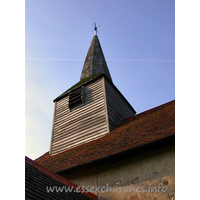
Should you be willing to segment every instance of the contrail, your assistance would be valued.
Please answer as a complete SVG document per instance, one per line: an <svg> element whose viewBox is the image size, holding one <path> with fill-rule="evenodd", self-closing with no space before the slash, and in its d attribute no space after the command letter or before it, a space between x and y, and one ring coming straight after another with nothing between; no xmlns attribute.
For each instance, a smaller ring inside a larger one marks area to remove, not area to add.
<svg viewBox="0 0 200 200"><path fill-rule="evenodd" d="M174 62L176 61L168 60L140 60L126 59L108 59L106 60L111 61L122 62L120 61L127 62Z"/></svg>
<svg viewBox="0 0 200 200"><path fill-rule="evenodd" d="M31 61L81 61L84 59L61 59L63 58L59 59L52 59L38 58L29 58L24 60Z"/></svg>
<svg viewBox="0 0 200 200"><path fill-rule="evenodd" d="M122 62L176 62L172 60L142 60L126 59L107 59L107 61ZM37 58L29 58L24 60L31 61L82 61L85 59L64 59L66 58L62 59L63 58L59 59L53 59Z"/></svg>

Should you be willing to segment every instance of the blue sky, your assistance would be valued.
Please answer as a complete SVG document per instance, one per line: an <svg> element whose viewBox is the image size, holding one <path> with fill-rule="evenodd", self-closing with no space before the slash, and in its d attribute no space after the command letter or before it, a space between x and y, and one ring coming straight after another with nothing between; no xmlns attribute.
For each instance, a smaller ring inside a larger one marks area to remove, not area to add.
<svg viewBox="0 0 200 200"><path fill-rule="evenodd" d="M97 1L87 0L82 1L74 0L57 1L49 0L45 0L41 1L37 0L26 0L25 9L25 81L26 92L25 95L26 100L25 105L25 120L26 125L25 134L26 145L25 154L33 160L49 150L51 134L54 107L53 100L60 94L79 81L82 69L86 55L94 34L92 24L96 22L97 26L101 25L98 29L98 36L114 83L138 113L142 112L149 109L175 99L175 0L162 1L146 0L141 1L137 0L126 1L116 0Z"/></svg>

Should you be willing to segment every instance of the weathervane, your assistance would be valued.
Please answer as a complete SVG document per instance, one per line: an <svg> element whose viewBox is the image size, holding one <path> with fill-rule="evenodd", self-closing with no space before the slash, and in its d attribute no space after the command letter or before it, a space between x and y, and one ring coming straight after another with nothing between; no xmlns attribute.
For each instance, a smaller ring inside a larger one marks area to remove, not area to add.
<svg viewBox="0 0 200 200"><path fill-rule="evenodd" d="M94 35L97 35L97 28L101 26L101 25L97 27L95 21L94 24L92 24L94 28Z"/></svg>

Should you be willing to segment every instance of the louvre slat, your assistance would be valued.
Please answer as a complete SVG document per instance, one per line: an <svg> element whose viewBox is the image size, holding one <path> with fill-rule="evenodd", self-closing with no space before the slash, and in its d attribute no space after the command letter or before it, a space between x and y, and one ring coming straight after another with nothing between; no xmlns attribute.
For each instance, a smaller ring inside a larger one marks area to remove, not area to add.
<svg viewBox="0 0 200 200"><path fill-rule="evenodd" d="M61 117L60 115L66 114L75 115L80 115L78 114L87 110L87 109L91 109L90 108L95 106L95 105L100 103L101 102L105 102L102 100L102 96L104 95L98 97L100 98L96 100L95 98L93 101L91 99L84 102L84 104L80 106L77 106L75 110L73 110L73 112L65 108L69 108L68 107L67 103L64 108L62 109L64 110L56 110L57 116L56 114L56 119ZM81 107L82 107L82 109L77 109Z"/></svg>

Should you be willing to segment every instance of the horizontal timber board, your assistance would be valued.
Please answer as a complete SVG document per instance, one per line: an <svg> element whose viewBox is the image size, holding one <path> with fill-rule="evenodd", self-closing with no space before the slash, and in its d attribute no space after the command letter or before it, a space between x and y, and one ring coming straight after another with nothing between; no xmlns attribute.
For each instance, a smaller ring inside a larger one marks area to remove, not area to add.
<svg viewBox="0 0 200 200"><path fill-rule="evenodd" d="M103 116L101 119L100 117L98 121L92 121L83 126L79 127L81 128L77 127L79 128L68 130L67 128L66 130L62 132L57 134L55 133L54 137L53 138L53 143L57 142L55 141L60 141L61 138L64 137L70 138L74 136L76 134L80 134L81 131L85 130L85 132L88 132L89 128L91 128L91 127L96 125L97 123L100 126L104 125L105 124L106 124L105 118ZM88 125L89 123L89 127Z"/></svg>
<svg viewBox="0 0 200 200"><path fill-rule="evenodd" d="M98 112L104 111L105 113L105 110L103 106L98 106L100 107L97 107L92 110L88 111L88 114L87 112L83 113L80 115L74 118L70 116L66 116L65 119L58 123L59 124L54 123L54 130L58 129L59 127L59 129L67 126L67 124L72 124L77 122L82 119L86 117L94 114L98 114Z"/></svg>
<svg viewBox="0 0 200 200"><path fill-rule="evenodd" d="M90 138L93 136L97 137L95 136L102 134L106 134L106 132L107 134L106 129L107 131L106 126L102 126L102 127L93 128L95 129L89 132L85 132L87 133L80 135L82 136L78 135L80 137L72 138L73 139L69 141L65 138L67 140L64 140L60 143L56 144L58 145L53 144L52 147L56 149L57 148L62 147L60 146L66 145L68 146L72 144L77 143L80 141L84 141L82 140Z"/></svg>
<svg viewBox="0 0 200 200"><path fill-rule="evenodd" d="M60 112L56 111L56 117L57 117L63 114L63 113L68 114L72 116L73 115L77 115L77 114L86 110L95 106L95 105L101 103L99 102L104 102L104 99L103 98L99 98L99 99L93 101L87 102L86 102L82 105L78 107L77 107L71 111L70 110L67 105L66 108L61 111Z"/></svg>
<svg viewBox="0 0 200 200"><path fill-rule="evenodd" d="M89 142L93 140L97 139L105 135L107 133L103 133L96 135L90 138L88 138L83 141L76 143L73 144L69 146L65 145L67 146L62 146L61 148L55 149L52 151L52 155L53 154L59 153L66 150L77 146L83 144L87 142Z"/></svg>
<svg viewBox="0 0 200 200"><path fill-rule="evenodd" d="M88 127L82 127L79 129L75 131L74 130L62 132L62 135L60 134L56 136L58 136L63 137L61 136L67 134L69 136L76 134L80 134L85 132L89 132L88 131L93 129L95 127L91 127L97 124L101 127L101 126L106 125L105 119L103 118L102 117L101 122L103 122L98 124L97 122L92 123L92 125ZM56 137L53 138L54 140L58 138Z"/></svg>

